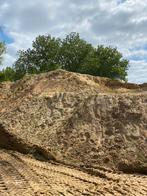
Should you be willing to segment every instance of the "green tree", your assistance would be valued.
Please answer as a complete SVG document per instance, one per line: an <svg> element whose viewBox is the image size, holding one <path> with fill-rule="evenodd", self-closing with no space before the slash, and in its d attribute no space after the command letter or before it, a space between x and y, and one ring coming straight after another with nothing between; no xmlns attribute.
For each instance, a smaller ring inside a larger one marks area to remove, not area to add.
<svg viewBox="0 0 147 196"><path fill-rule="evenodd" d="M3 60L3 56L6 50L5 44L2 42L0 42L0 65L1 65ZM3 71L0 71L0 82L4 81L5 80L5 76Z"/></svg>
<svg viewBox="0 0 147 196"><path fill-rule="evenodd" d="M85 40L81 39L78 33L74 33L74 32L66 36L66 37L62 42L62 46L60 52L60 64L61 64L63 69L70 71L77 72L81 72L83 62L84 62L88 55L93 49L92 45L86 42Z"/></svg>
<svg viewBox="0 0 147 196"><path fill-rule="evenodd" d="M21 50L19 51L18 52L18 56L19 56L17 60L14 64L13 67L14 72L15 70L15 75L14 80L17 80L22 78L28 71L28 65L29 61L28 50L27 51Z"/></svg>
<svg viewBox="0 0 147 196"><path fill-rule="evenodd" d="M60 39L53 38L49 35L47 36L38 36L34 42L33 40L32 48L25 51L19 51L19 56L17 60L14 65L14 70L15 68L17 75L18 73L18 78L22 77L24 74L28 73L32 74L34 73L38 73L45 72L57 69L59 66L59 58L60 44Z"/></svg>
<svg viewBox="0 0 147 196"><path fill-rule="evenodd" d="M80 72L86 74L90 74L90 75L106 77L113 79L118 79L126 81L127 72L129 65L129 61L123 58L122 54L116 49L118 48L106 47L102 46L104 45L99 45L98 47L92 50L91 51L86 57L82 65Z"/></svg>
<svg viewBox="0 0 147 196"><path fill-rule="evenodd" d="M91 51L86 57L84 60L84 62L82 64L80 71L80 73L94 75L94 76L98 76L99 74L100 65L99 60L96 55L96 49L92 48L94 49L92 50Z"/></svg>
<svg viewBox="0 0 147 196"><path fill-rule="evenodd" d="M59 55L61 42L60 39L57 39L49 35L47 36L38 36L34 42L33 43L33 49L29 51L31 51L30 56L32 60L36 66L39 71L41 72L54 70L58 68L59 66Z"/></svg>
<svg viewBox="0 0 147 196"><path fill-rule="evenodd" d="M5 44L2 42L0 42L0 66L2 64L3 56L6 50Z"/></svg>
<svg viewBox="0 0 147 196"><path fill-rule="evenodd" d="M7 81L14 81L15 79L15 72L13 68L11 67L6 67L3 71L4 76L4 80Z"/></svg>
<svg viewBox="0 0 147 196"><path fill-rule="evenodd" d="M97 75L105 77L108 77L114 79L120 79L125 81L126 80L127 72L129 65L129 61L123 58L122 54L116 49L118 48L107 47L103 47L105 46L101 45L99 46L98 46L95 53L96 59L99 64L99 70Z"/></svg>
<svg viewBox="0 0 147 196"><path fill-rule="evenodd" d="M3 71L0 71L0 82L6 81L5 80L5 76Z"/></svg>
<svg viewBox="0 0 147 196"><path fill-rule="evenodd" d="M31 74L45 72L53 70L60 68L70 71L89 74L97 76L110 77L108 78L126 80L127 72L129 65L129 61L123 58L122 54L115 48L109 47L105 47L102 45L98 45L96 49L90 44L85 41L86 40L81 39L78 33L71 33L66 36L64 40L54 38L49 35L45 36L39 36L33 41L32 48L25 51L19 51L19 55L17 60L14 65L13 68L15 72L15 80L22 78L26 73Z"/></svg>

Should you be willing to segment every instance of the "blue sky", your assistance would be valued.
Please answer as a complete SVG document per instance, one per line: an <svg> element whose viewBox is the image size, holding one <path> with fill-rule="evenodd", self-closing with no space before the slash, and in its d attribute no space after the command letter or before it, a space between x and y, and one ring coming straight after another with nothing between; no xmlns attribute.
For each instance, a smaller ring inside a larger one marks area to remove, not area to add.
<svg viewBox="0 0 147 196"><path fill-rule="evenodd" d="M124 57L130 60L130 68L128 72L128 80L131 82L140 83L147 82L147 11L147 0L142 1L138 0L71 0L31 0L23 2L19 0L0 0L0 40L6 42L7 46L7 53L4 60L4 66L11 66L17 57L17 51L21 49L26 49L30 47L35 37L41 34L50 34L57 37L62 37L71 32L79 32L82 38L83 38L95 45L101 44L115 46L122 52Z"/></svg>
<svg viewBox="0 0 147 196"><path fill-rule="evenodd" d="M10 36L6 33L8 32L5 32L4 27L0 27L0 41L2 41L6 43L6 44L10 44L14 42L14 39Z"/></svg>

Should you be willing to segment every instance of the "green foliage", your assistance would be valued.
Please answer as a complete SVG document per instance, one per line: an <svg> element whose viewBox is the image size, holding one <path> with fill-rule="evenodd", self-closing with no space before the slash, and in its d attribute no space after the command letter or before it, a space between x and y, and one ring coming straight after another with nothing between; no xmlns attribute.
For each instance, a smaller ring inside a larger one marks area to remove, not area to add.
<svg viewBox="0 0 147 196"><path fill-rule="evenodd" d="M44 72L54 70L60 67L58 66L59 62L59 55L61 42L60 39L53 38L49 35L47 36L41 36L37 37L35 41L33 43L33 48L34 49L30 50L30 54L31 60L39 71L40 72Z"/></svg>
<svg viewBox="0 0 147 196"><path fill-rule="evenodd" d="M0 81L14 81L15 76L15 72L13 68L9 67L7 67L1 71L0 72Z"/></svg>
<svg viewBox="0 0 147 196"><path fill-rule="evenodd" d="M127 73L129 61L125 59L121 58L123 57L121 53L116 49L118 48L105 47L102 45L101 45L97 47L96 52L96 58L99 62L100 68L99 66L99 71L98 75L100 76L109 77L107 78L117 79L126 80Z"/></svg>
<svg viewBox="0 0 147 196"><path fill-rule="evenodd" d="M102 46L104 45L100 45L95 48L91 49L87 55L82 63L82 65L78 71L78 72L86 74L90 74L90 75L106 77L113 79L118 79L126 81L127 72L129 64L129 61L123 58L122 54L116 49L118 48L106 47Z"/></svg>
<svg viewBox="0 0 147 196"><path fill-rule="evenodd" d="M5 80L5 75L3 71L0 71L0 82L6 81Z"/></svg>
<svg viewBox="0 0 147 196"><path fill-rule="evenodd" d="M96 50L97 49L93 48L86 57L83 63L79 72L84 74L88 74L96 76L100 75L99 74L100 63L99 60L96 55Z"/></svg>
<svg viewBox="0 0 147 196"><path fill-rule="evenodd" d="M68 71L77 72L85 74L91 74L91 75L107 77L114 79L120 79L126 81L127 71L129 64L128 60L124 59L121 53L115 48L109 47L105 47L102 45L98 45L96 49L90 44L85 41L86 40L81 39L78 33L71 33L66 36L64 40L54 38L49 35L45 36L39 36L33 41L32 48L27 50L26 51L22 50L18 52L18 58L14 64L12 68L7 68L0 72L0 81L7 80L17 80L21 78L26 74L36 74L53 70L60 68L64 69Z"/></svg>
<svg viewBox="0 0 147 196"><path fill-rule="evenodd" d="M14 69L10 67L5 67L7 68L3 70L5 77L5 81L13 81L15 77L15 73Z"/></svg>
<svg viewBox="0 0 147 196"><path fill-rule="evenodd" d="M15 63L15 65L13 65L13 68L15 72L15 75L14 80L17 80L22 78L27 72L27 60L25 56L26 56L27 52L26 52L22 50L23 51L18 51L18 53L19 57Z"/></svg>
<svg viewBox="0 0 147 196"><path fill-rule="evenodd" d="M75 33L70 33L72 34L67 35L65 39L63 39L62 44L60 55L60 59L61 67L66 70L69 71L77 72L81 72L81 69L84 62L90 52L94 50L93 49L92 45L87 43L87 42L80 38L79 34Z"/></svg>
<svg viewBox="0 0 147 196"><path fill-rule="evenodd" d="M17 77L20 78L27 73L30 74L45 72L57 69L58 68L59 68L58 64L59 60L60 40L61 39L57 39L53 38L49 35L47 36L38 36L34 42L33 40L32 48L25 51L19 51L19 57L15 63L14 68L19 76ZM20 74L18 73L21 72Z"/></svg>
<svg viewBox="0 0 147 196"><path fill-rule="evenodd" d="M3 56L6 50L5 44L2 42L0 42L0 66L2 64Z"/></svg>

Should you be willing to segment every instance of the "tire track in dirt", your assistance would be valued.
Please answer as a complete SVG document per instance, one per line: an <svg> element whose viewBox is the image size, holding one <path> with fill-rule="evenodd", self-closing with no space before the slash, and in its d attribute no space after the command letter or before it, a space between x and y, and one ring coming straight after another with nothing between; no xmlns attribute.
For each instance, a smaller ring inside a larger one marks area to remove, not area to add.
<svg viewBox="0 0 147 196"><path fill-rule="evenodd" d="M86 174L79 171L75 171L75 169L67 168L64 167L66 166L61 166L61 165L58 167L55 165L48 163L48 164L35 161L32 159L28 159L24 161L26 161L34 167L36 168L39 167L40 169L35 169L37 170L35 171L39 171L41 170L41 173L45 173L46 176L48 174L47 170L50 171L51 171L65 175L71 176L72 178L76 178L85 182L92 183L96 186L97 185L101 185L99 186L104 187L103 190L104 193L105 191L113 195L116 194L116 195L120 194L127 195L132 195L133 191L135 196L136 192L137 190L137 195L141 194L142 195L146 195L147 193L147 187L146 183L147 181L147 177L143 176L132 175L122 174L113 173L113 172L106 169L104 168L102 172L102 168L95 170L95 176L90 176L87 174L88 176L84 175ZM107 179L108 180L107 185L106 185L104 181ZM103 193L99 190L101 194ZM112 187L109 185L112 184Z"/></svg>
<svg viewBox="0 0 147 196"><path fill-rule="evenodd" d="M110 196L114 195L119 196L123 195L130 196L147 196L147 176L123 174L116 173L106 168L99 167L95 168L85 168L85 171L77 169L57 163L51 162L41 162L25 155L10 151L4 151L0 150L0 196L21 196L54 196L70 196L74 195L77 196L84 195L99 196L97 195Z"/></svg>
<svg viewBox="0 0 147 196"><path fill-rule="evenodd" d="M0 195L3 196L9 196L10 195L8 191L7 187L1 174L0 175Z"/></svg>

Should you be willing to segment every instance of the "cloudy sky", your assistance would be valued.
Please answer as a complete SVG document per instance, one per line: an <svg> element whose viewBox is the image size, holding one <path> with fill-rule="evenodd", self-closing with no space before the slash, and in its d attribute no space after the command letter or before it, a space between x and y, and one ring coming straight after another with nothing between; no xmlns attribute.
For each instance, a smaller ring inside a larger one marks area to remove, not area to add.
<svg viewBox="0 0 147 196"><path fill-rule="evenodd" d="M18 0L0 0L0 40L7 42L7 53L5 56L4 66L12 65L16 58L17 51L20 49L26 49L31 46L32 41L38 34L50 34L58 37L62 37L71 32L79 32L82 38L83 38L94 45L101 44L115 46L122 52L125 57L130 60L130 68L128 72L128 78L130 82L135 82L140 83L147 82L147 0L24 0L26 1Z"/></svg>

